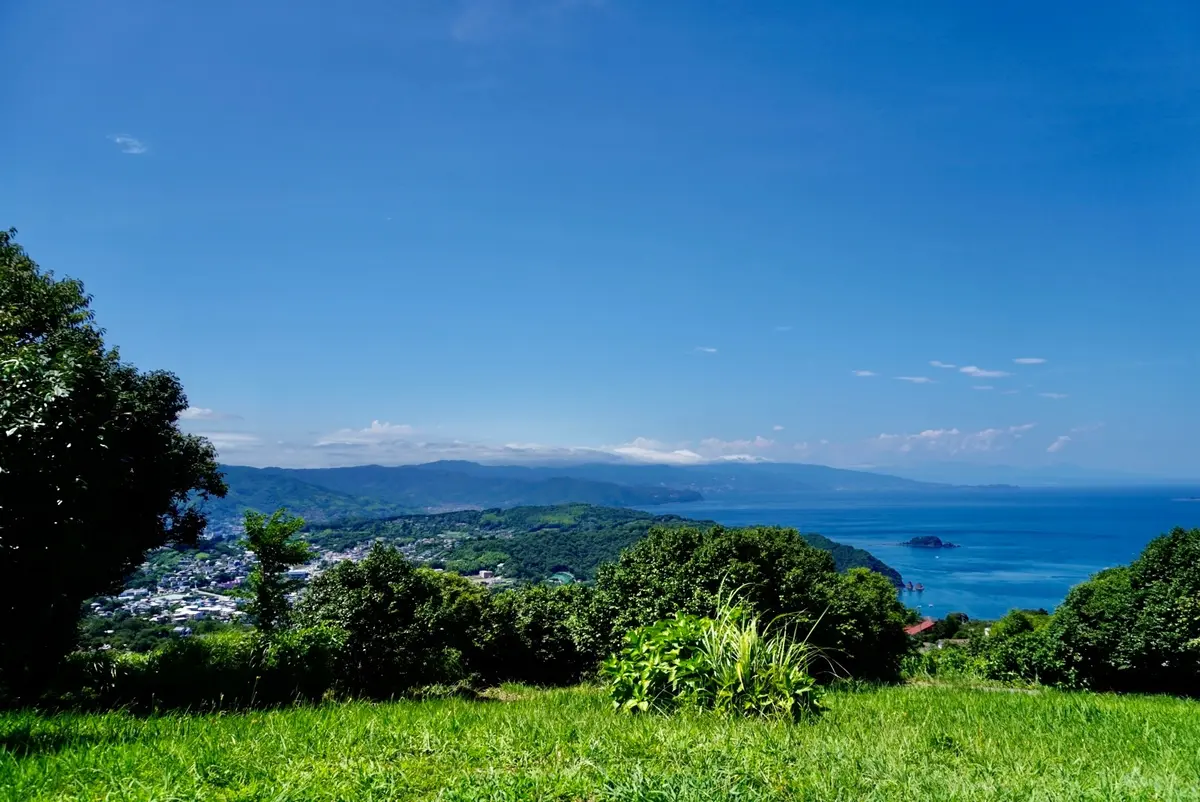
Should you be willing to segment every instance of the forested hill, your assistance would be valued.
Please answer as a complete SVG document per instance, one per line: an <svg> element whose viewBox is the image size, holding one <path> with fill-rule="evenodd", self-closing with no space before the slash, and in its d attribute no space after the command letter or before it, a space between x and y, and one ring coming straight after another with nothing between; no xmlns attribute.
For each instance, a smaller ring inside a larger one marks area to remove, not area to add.
<svg viewBox="0 0 1200 802"><path fill-rule="evenodd" d="M238 521L246 508L269 512L281 506L313 523L359 518L374 518L457 508L480 508L581 503L614 506L650 506L664 503L702 500L695 490L622 484L606 481L557 475L521 475L463 470L461 466L473 463L437 463L426 465L390 467L370 466L323 469L258 468L221 465L230 491L225 499L212 499L207 507L212 525L218 530Z"/></svg>
<svg viewBox="0 0 1200 802"><path fill-rule="evenodd" d="M343 549L379 538L395 543L416 558L443 564L447 570L470 574L485 568L515 579L540 580L558 571L567 571L582 579L590 579L600 563L615 560L622 550L644 537L653 525L716 527L716 522L692 520L673 515L655 515L635 510L571 504L504 509L470 510L430 515L411 515L309 528L307 537L315 544L328 549ZM901 574L866 551L832 541L818 534L800 534L812 546L831 552L839 572L860 566L887 576L894 584L900 585Z"/></svg>

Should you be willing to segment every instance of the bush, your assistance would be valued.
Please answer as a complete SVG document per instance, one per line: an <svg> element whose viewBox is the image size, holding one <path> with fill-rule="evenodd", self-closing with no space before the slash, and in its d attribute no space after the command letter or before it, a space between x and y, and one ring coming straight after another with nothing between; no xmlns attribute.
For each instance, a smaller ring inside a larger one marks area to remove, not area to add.
<svg viewBox="0 0 1200 802"><path fill-rule="evenodd" d="M820 710L820 692L809 670L817 654L804 642L781 631L768 636L757 617L731 597L719 599L716 618L704 618L685 613L627 633L622 650L604 662L602 670L616 709L628 712L669 711L682 707L697 707L729 714L796 719Z"/></svg>
<svg viewBox="0 0 1200 802"><path fill-rule="evenodd" d="M1111 569L1072 589L1055 614L1050 628L1062 651L1067 683L1075 686L1121 691L1197 693L1200 688L1200 529L1177 529L1152 541L1129 568Z"/></svg>
<svg viewBox="0 0 1200 802"><path fill-rule="evenodd" d="M147 655L115 651L75 653L67 658L46 701L50 704L90 708L126 707L138 710L171 709L224 709L271 706L301 701L316 701L338 686L338 670L335 660L340 641L340 633L327 629L289 631L269 640L252 631L229 631L207 636L169 640Z"/></svg>
<svg viewBox="0 0 1200 802"><path fill-rule="evenodd" d="M903 659L903 674L907 677L942 677L947 678L980 677L987 676L983 658L958 645L947 645L941 648L931 648L922 653L915 653Z"/></svg>
<svg viewBox="0 0 1200 802"><path fill-rule="evenodd" d="M308 627L329 627L344 634L336 650L341 684L349 694L391 699L419 686L459 683L477 673L490 673L490 633L487 591L463 578L416 567L393 547L377 544L361 563L343 562L314 580L296 608L295 620Z"/></svg>
<svg viewBox="0 0 1200 802"><path fill-rule="evenodd" d="M499 593L491 599L492 634L489 646L491 669L485 673L502 680L537 685L568 685L576 683L595 670L596 661L580 648L578 633L583 625L577 613L589 603L591 592L590 587L579 585L558 586L532 585Z"/></svg>
<svg viewBox="0 0 1200 802"><path fill-rule="evenodd" d="M1200 529L1177 529L1152 541L1130 566L1106 570L1072 589L1053 616L1015 610L995 625L982 647L989 676L1099 690L1196 694L1200 688Z"/></svg>
<svg viewBox="0 0 1200 802"><path fill-rule="evenodd" d="M722 581L745 588L745 605L768 620L785 614L796 627L813 632L809 641L830 659L821 669L823 679L847 673L860 679L887 680L898 678L901 659L911 647L903 631L907 613L887 578L861 569L837 575L831 555L807 545L795 530L775 528L726 529L722 528L653 528L645 539L623 551L617 563L600 567L593 602L579 614L582 625L577 637L582 649L598 658L614 652L626 631L670 617L677 611L703 617L714 615Z"/></svg>

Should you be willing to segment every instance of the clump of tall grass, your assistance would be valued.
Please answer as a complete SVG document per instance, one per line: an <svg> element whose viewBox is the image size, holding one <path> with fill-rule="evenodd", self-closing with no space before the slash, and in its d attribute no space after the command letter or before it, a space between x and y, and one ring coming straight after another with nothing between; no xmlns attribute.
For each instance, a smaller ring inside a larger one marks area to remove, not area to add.
<svg viewBox="0 0 1200 802"><path fill-rule="evenodd" d="M715 615L711 618L679 613L672 617L627 633L620 651L603 663L602 670L615 708L626 712L669 711L683 707L696 707L730 714L794 720L820 712L822 694L810 670L821 654L807 640L788 629L786 617L766 623L743 602L738 591L718 593Z"/></svg>

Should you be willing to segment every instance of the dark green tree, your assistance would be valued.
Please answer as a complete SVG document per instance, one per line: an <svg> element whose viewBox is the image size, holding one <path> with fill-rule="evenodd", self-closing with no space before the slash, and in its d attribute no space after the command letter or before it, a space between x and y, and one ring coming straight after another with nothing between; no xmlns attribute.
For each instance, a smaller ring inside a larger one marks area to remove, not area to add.
<svg viewBox="0 0 1200 802"><path fill-rule="evenodd" d="M492 617L490 651L494 674L501 680L540 685L569 685L577 682L597 667L595 662L580 650L576 637L580 627L578 612L587 608L592 594L592 587L576 584L561 586L534 584L501 592L491 597L490 613Z"/></svg>
<svg viewBox="0 0 1200 802"><path fill-rule="evenodd" d="M284 509L278 509L270 517L252 510L245 511L244 524L247 549L255 555L257 562L249 577L249 584L253 597L250 609L259 630L269 636L287 625L289 618L287 594L299 588L301 582L288 579L286 573L289 568L307 562L313 555L308 544L294 537L306 525L302 518L289 515Z"/></svg>
<svg viewBox="0 0 1200 802"><path fill-rule="evenodd" d="M746 601L766 619L782 616L803 637L812 631L811 643L821 649L828 659L828 673L875 679L892 679L898 675L900 659L910 646L903 632L907 614L888 578L861 568L839 576L831 553L809 546L796 530L773 527L732 529L713 527L657 527L645 539L622 552L618 561L599 568L595 593L585 614L587 625L577 637L585 652L598 659L612 653L627 631L669 617L678 611L704 616L713 614L719 590L741 588Z"/></svg>
<svg viewBox="0 0 1200 802"><path fill-rule="evenodd" d="M1054 615L1047 632L1063 657L1068 684L1119 691L1200 693L1200 529L1177 528L1153 540L1130 566L1107 570L1071 590Z"/></svg>
<svg viewBox="0 0 1200 802"><path fill-rule="evenodd" d="M121 360L117 350L106 347L81 283L44 272L15 241L11 232L0 232L0 583L5 625L0 630L0 694L6 689L10 699L32 699L50 678L57 663L75 642L82 600L116 590L149 550L171 542L193 543L207 524L197 502L226 492L210 442L181 432L176 421L188 404L177 377L162 371L141 372Z"/></svg>
<svg viewBox="0 0 1200 802"><path fill-rule="evenodd" d="M377 543L361 563L344 561L314 579L296 607L296 620L302 627L325 628L343 633L340 652L341 682L348 692L379 698L390 698L417 686L454 683L469 678L473 672L487 671L490 634L487 591L463 578L415 566L395 548Z"/></svg>

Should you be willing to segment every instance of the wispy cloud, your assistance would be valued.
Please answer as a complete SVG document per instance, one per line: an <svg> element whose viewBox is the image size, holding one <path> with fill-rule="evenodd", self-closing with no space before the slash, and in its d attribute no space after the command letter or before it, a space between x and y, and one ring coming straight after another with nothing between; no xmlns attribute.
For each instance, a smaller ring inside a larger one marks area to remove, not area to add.
<svg viewBox="0 0 1200 802"><path fill-rule="evenodd" d="M960 372L976 378L999 378L1011 375L1009 372L996 370L987 370L973 365L960 368Z"/></svg>
<svg viewBox="0 0 1200 802"><path fill-rule="evenodd" d="M927 384L936 383L935 380L928 377L920 376L898 376L894 379L916 384Z"/></svg>
<svg viewBox="0 0 1200 802"><path fill-rule="evenodd" d="M778 325L774 327L774 331L779 332L787 332L792 330L794 326L788 325Z"/></svg>
<svg viewBox="0 0 1200 802"><path fill-rule="evenodd" d="M240 419L240 416L234 414L216 411L210 408L206 408L190 406L178 414L179 420L233 420Z"/></svg>
<svg viewBox="0 0 1200 802"><path fill-rule="evenodd" d="M259 436L251 433L235 432L209 431L211 432L197 432L196 434L209 440L215 448L222 452L237 451L256 448L264 444L264 440Z"/></svg>
<svg viewBox="0 0 1200 802"><path fill-rule="evenodd" d="M772 427L773 431L782 431L786 428L785 427L777 424Z"/></svg>
<svg viewBox="0 0 1200 802"><path fill-rule="evenodd" d="M775 445L775 441L761 436L757 436L752 439L723 440L718 438L706 438L700 441L700 447L711 452L725 454L744 451L752 448L761 449L769 448Z"/></svg>
<svg viewBox="0 0 1200 802"><path fill-rule="evenodd" d="M1105 424L1102 422L1096 422L1073 427L1070 430L1071 433L1087 433L1097 431L1103 428Z"/></svg>
<svg viewBox="0 0 1200 802"><path fill-rule="evenodd" d="M953 369L957 367L956 365L942 362L938 360L933 360L928 363L933 367L945 369Z"/></svg>
<svg viewBox="0 0 1200 802"><path fill-rule="evenodd" d="M1069 435L1059 435L1045 450L1050 453L1056 453L1062 450L1072 439Z"/></svg>
<svg viewBox="0 0 1200 802"><path fill-rule="evenodd" d="M1015 395L1020 393L1020 390L1015 389L1006 390L1002 391L1002 394L1007 395Z"/></svg>
<svg viewBox="0 0 1200 802"><path fill-rule="evenodd" d="M1035 365L1047 363L1047 360L1043 358L1031 357L1014 358L1013 361L1015 364L1028 365Z"/></svg>
<svg viewBox="0 0 1200 802"><path fill-rule="evenodd" d="M706 346L695 346L694 351L698 353L711 354L716 354L718 349L714 347Z"/></svg>
<svg viewBox="0 0 1200 802"><path fill-rule="evenodd" d="M974 385L971 389L978 391L989 391L994 390L994 387L990 385Z"/></svg>
<svg viewBox="0 0 1200 802"><path fill-rule="evenodd" d="M361 429L342 429L325 436L318 440L316 445L320 447L338 445L367 445L391 442L399 440L406 440L416 432L412 426L405 424L396 425L375 420L368 427Z"/></svg>
<svg viewBox="0 0 1200 802"><path fill-rule="evenodd" d="M130 136L122 134L110 135L109 139L119 147L123 153L133 155L140 155L148 152L148 147L140 140Z"/></svg>
<svg viewBox="0 0 1200 802"><path fill-rule="evenodd" d="M1043 392L1038 394L1043 397L1055 400L1065 399L1069 396L1063 393L1051 392Z"/></svg>
<svg viewBox="0 0 1200 802"><path fill-rule="evenodd" d="M914 452L935 452L945 455L954 455L973 452L1001 451L1036 426L1032 423L1002 427L994 427L972 432L965 432L955 427L929 429L913 434L880 434L872 442L877 448L907 454Z"/></svg>
<svg viewBox="0 0 1200 802"><path fill-rule="evenodd" d="M869 370L853 370L852 373L854 376L861 377L872 377L877 376L877 373Z"/></svg>

